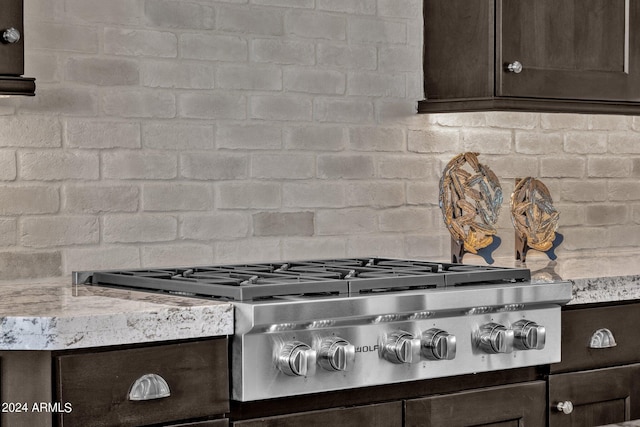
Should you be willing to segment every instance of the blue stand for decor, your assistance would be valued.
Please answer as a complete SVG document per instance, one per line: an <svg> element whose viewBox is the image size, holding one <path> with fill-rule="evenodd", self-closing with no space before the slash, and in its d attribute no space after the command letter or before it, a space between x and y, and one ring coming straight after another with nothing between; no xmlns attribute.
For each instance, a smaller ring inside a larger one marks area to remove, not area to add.
<svg viewBox="0 0 640 427"><path fill-rule="evenodd" d="M522 238L516 233L515 246L515 252L516 260L526 262L526 255L529 249L532 249L528 246L526 237ZM550 260L556 260L557 256L555 253L556 248L563 242L564 238L562 234L556 232L554 241L551 248L543 252L547 255Z"/></svg>

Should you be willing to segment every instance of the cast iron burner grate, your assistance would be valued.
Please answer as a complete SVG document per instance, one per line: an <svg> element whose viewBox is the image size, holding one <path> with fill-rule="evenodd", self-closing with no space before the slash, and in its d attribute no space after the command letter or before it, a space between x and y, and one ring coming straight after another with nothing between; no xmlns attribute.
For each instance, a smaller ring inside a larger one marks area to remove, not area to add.
<svg viewBox="0 0 640 427"><path fill-rule="evenodd" d="M460 286L468 286L492 283L506 283L530 280L530 271L526 269L441 263L425 261L379 258L349 258L345 259L318 260L276 263L230 265L86 272L80 274L87 278L86 284L100 285L238 301L245 301L295 296L313 298L336 295L353 295Z"/></svg>

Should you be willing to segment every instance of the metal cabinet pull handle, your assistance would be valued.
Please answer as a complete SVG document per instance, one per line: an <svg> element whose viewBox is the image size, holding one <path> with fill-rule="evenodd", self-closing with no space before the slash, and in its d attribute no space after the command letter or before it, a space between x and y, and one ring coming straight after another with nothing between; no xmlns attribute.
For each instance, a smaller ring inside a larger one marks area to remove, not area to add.
<svg viewBox="0 0 640 427"><path fill-rule="evenodd" d="M522 72L523 68L523 67L522 63L516 60L516 61L513 62L507 65L507 70L510 72L515 73L517 74Z"/></svg>
<svg viewBox="0 0 640 427"><path fill-rule="evenodd" d="M160 375L154 374L145 374L136 380L132 385L129 392L128 399L132 401L143 401L169 397L170 395L170 390L168 384Z"/></svg>
<svg viewBox="0 0 640 427"><path fill-rule="evenodd" d="M573 403L570 401L563 401L565 402L561 402L557 403L556 408L558 411L568 415L572 413L573 411Z"/></svg>
<svg viewBox="0 0 640 427"><path fill-rule="evenodd" d="M589 347L595 349L608 348L615 347L617 344L614 337L612 333L609 329L605 328L601 328L594 332L591 337Z"/></svg>
<svg viewBox="0 0 640 427"><path fill-rule="evenodd" d="M2 34L2 41L9 44L16 43L20 40L21 36L20 32L16 28L10 27L12 28L5 29Z"/></svg>

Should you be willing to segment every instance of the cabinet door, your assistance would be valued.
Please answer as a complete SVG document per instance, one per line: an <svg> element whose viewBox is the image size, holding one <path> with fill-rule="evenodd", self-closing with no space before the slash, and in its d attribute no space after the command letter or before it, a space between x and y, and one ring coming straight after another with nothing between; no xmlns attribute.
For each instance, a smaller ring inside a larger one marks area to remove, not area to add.
<svg viewBox="0 0 640 427"><path fill-rule="evenodd" d="M496 77L497 96L618 101L640 101L640 2L627 0L497 0ZM523 67L521 73L509 72L506 65L519 61Z"/></svg>
<svg viewBox="0 0 640 427"><path fill-rule="evenodd" d="M472 426L533 427L545 427L546 399L546 384L542 381L536 381L527 383L473 390L457 393L424 398L407 401L405 407L405 426L419 426L423 427L440 426L457 427Z"/></svg>
<svg viewBox="0 0 640 427"><path fill-rule="evenodd" d="M22 37L18 42L10 43L0 42L0 75L9 75L18 76L24 74L24 62L23 58L24 50L24 43ZM4 0L0 9L0 37L7 28L16 28L22 36L23 30L23 0Z"/></svg>
<svg viewBox="0 0 640 427"><path fill-rule="evenodd" d="M341 426L345 427L352 426L383 427L402 427L402 402L387 403L347 408L328 409L288 415L276 416L250 420L234 422L233 427L297 427L301 426L310 427Z"/></svg>
<svg viewBox="0 0 640 427"><path fill-rule="evenodd" d="M609 368L565 374L549 375L549 427L588 426L605 425L640 418L640 363L621 367ZM567 415L558 409L557 404L571 401L574 410Z"/></svg>

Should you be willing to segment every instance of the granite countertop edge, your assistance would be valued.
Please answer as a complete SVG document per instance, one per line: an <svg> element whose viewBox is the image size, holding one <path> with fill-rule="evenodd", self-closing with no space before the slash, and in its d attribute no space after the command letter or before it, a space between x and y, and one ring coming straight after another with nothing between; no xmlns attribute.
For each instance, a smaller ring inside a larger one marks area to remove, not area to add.
<svg viewBox="0 0 640 427"><path fill-rule="evenodd" d="M83 285L73 286L70 277L0 282L0 350L31 350L50 351L203 338L233 335L233 306L229 303L201 299L159 295L150 293L101 288Z"/></svg>

